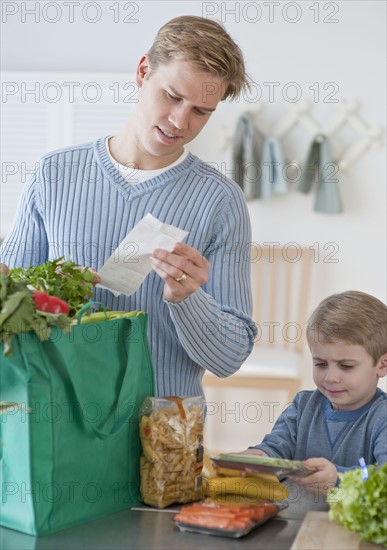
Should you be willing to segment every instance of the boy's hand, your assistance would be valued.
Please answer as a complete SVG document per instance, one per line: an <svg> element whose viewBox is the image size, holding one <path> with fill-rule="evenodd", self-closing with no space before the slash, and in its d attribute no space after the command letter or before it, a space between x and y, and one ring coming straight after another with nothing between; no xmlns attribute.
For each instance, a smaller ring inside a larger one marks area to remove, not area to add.
<svg viewBox="0 0 387 550"><path fill-rule="evenodd" d="M178 303L182 301L197 290L197 289L208 281L208 273L210 269L210 265L207 259L202 256L199 251L183 243L176 243L172 253L162 249L154 250L150 259L152 267L157 274L164 280L164 298L171 302Z"/></svg>
<svg viewBox="0 0 387 550"><path fill-rule="evenodd" d="M304 465L308 467L317 469L317 471L309 476L303 477L289 476L289 479L294 482L311 492L315 492L317 487L319 494L326 494L327 491L336 484L338 476L337 470L334 464L326 459L321 457L317 458L311 458L303 461Z"/></svg>

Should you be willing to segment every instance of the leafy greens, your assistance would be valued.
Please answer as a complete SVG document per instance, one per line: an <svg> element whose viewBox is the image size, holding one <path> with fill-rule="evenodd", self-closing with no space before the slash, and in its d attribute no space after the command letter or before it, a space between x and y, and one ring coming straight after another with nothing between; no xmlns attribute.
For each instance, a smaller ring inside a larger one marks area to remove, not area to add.
<svg viewBox="0 0 387 550"><path fill-rule="evenodd" d="M76 263L60 258L45 263L40 266L32 266L25 268L15 268L8 271L10 273L0 272L0 303L1 307L0 320L0 342L4 342L4 355L10 355L12 351L12 336L23 332L34 331L40 340L47 340L50 336L53 325L63 330L69 330L72 320L92 295L94 275L88 268L80 268ZM37 309L33 297L33 289L56 297L67 302L70 308L68 316L44 311Z"/></svg>
<svg viewBox="0 0 387 550"><path fill-rule="evenodd" d="M87 268L81 268L74 262L68 260L64 261L62 257L59 259L48 261L40 266L31 266L27 268L17 268L11 269L9 275L15 281L22 281L27 283L32 286L37 290L47 292L50 296L55 296L67 302L70 306L70 311L69 316L73 318L81 308L90 298L93 292L93 284L94 274Z"/></svg>
<svg viewBox="0 0 387 550"><path fill-rule="evenodd" d="M379 468L375 465L368 466L368 480L363 480L360 468L340 474L340 486L330 489L327 495L327 501L330 507L329 518L344 526L348 529L359 533L361 539L387 546L387 463Z"/></svg>
<svg viewBox="0 0 387 550"><path fill-rule="evenodd" d="M1 307L0 318L0 342L4 342L4 355L10 355L12 352L12 339L14 335L24 332L34 331L40 340L47 340L51 333L52 325L55 325L63 330L69 329L71 322L67 316L60 314L54 314L36 310L33 300L33 293L28 287L26 282L15 282L11 278L0 272L0 303Z"/></svg>

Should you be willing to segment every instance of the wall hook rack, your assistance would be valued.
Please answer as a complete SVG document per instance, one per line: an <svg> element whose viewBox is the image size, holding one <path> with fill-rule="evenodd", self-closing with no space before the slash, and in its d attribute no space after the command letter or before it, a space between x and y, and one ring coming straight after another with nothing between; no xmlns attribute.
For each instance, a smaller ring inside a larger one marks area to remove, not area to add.
<svg viewBox="0 0 387 550"><path fill-rule="evenodd" d="M287 112L283 118L277 123L268 128L261 120L259 116L263 108L262 104L252 106L248 104L239 104L238 110L242 112L248 112L253 115L254 126L261 135L273 135L281 139L297 125L301 127L310 134L312 138L319 134L325 134L328 138L347 125L357 134L354 140L339 157L335 159L340 170L347 172L354 163L370 149L380 148L382 144L382 129L378 127L369 125L361 116L359 102L352 100L342 100L337 104L336 112L332 119L323 124L317 123L312 114L312 104L308 102L289 103ZM232 143L234 131L223 128L221 142L221 150L227 149Z"/></svg>

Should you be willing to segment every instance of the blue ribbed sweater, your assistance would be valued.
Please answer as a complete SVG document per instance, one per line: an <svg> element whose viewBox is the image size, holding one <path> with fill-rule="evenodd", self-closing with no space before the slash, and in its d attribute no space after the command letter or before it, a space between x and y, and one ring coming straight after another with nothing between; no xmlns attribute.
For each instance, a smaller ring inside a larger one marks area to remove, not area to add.
<svg viewBox="0 0 387 550"><path fill-rule="evenodd" d="M190 232L185 242L200 251L211 263L208 283L182 302L175 305L163 299L163 281L153 270L138 290L130 297L114 295L105 289L95 289L94 298L114 310L141 310L149 313L148 334L155 373L157 395L202 395L201 379L205 368L222 377L233 374L250 353L256 331L251 318L251 301L249 248L251 240L250 220L242 193L236 184L190 153L181 163L151 179L135 185L128 184L111 161L105 145L105 137L95 142L56 151L46 155L40 160L38 168L25 187L14 224L1 249L1 261L12 267L34 265L63 256L83 265L98 270L133 227L148 213L165 222Z"/></svg>

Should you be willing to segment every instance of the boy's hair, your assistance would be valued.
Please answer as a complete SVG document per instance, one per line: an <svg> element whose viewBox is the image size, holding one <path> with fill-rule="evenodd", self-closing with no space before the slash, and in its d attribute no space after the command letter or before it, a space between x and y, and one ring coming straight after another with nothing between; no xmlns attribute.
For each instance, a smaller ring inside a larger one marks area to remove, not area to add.
<svg viewBox="0 0 387 550"><path fill-rule="evenodd" d="M362 346L373 359L376 364L382 355L387 352L387 307L378 299L368 294L357 291L348 291L338 294L331 295L322 301L310 316L307 326L307 340L310 347L313 342L331 343L339 340Z"/></svg>
<svg viewBox="0 0 387 550"><path fill-rule="evenodd" d="M148 53L151 69L155 69L161 64L166 64L175 59L181 59L191 62L204 71L220 78L228 84L222 100L229 98L236 99L244 87L248 87L248 78L246 73L244 59L241 50L219 22L197 16L181 16L173 19L160 28Z"/></svg>

